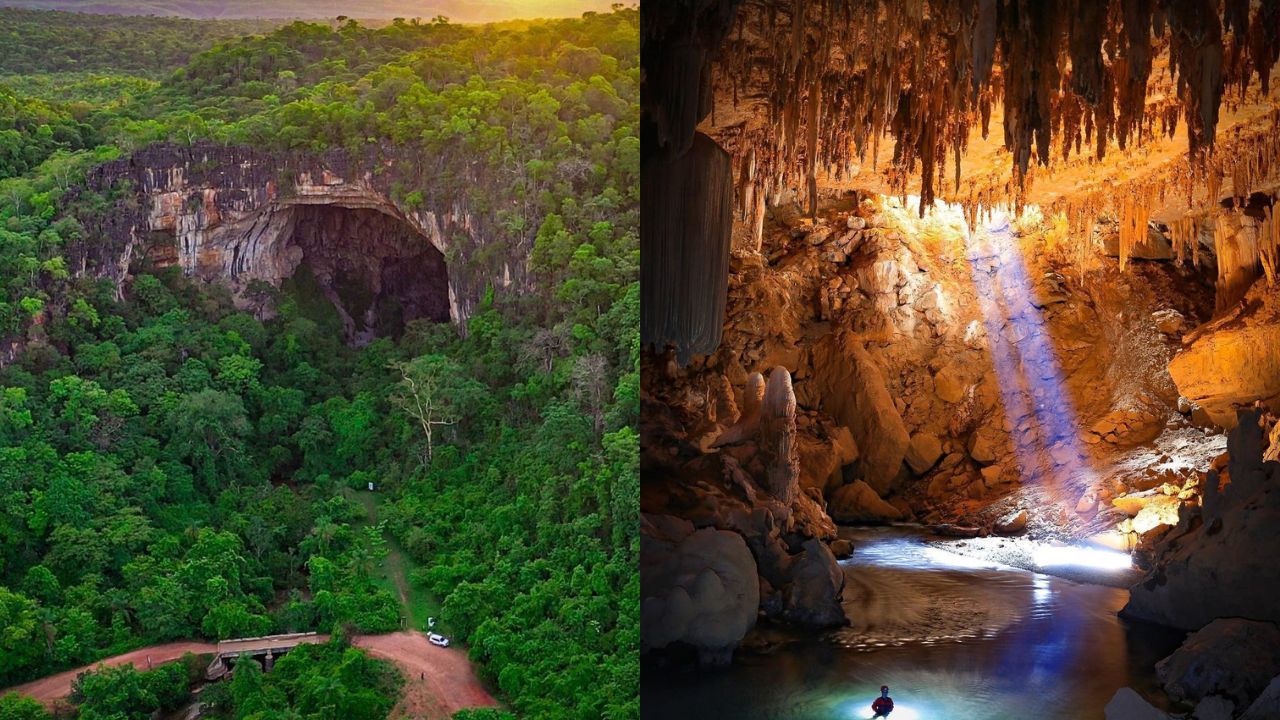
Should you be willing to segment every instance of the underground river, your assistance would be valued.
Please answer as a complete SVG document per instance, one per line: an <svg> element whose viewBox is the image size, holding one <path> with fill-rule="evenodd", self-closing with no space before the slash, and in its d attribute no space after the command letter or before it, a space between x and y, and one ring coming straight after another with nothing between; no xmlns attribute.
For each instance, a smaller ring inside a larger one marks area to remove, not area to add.
<svg viewBox="0 0 1280 720"><path fill-rule="evenodd" d="M1103 709L1117 689L1130 685L1157 705L1165 704L1154 677L1153 664L1177 647L1184 635L1116 617L1129 596L1125 589L1076 582L958 555L927 544L910 530L895 528L844 530L841 535L854 541L854 557L841 562L846 576L844 604L851 626L822 633L794 634L761 628L751 648L738 651L731 668L686 672L644 666L642 670L643 717L819 720L873 717L869 706L883 684L889 685L896 704L891 720L1002 720L1103 718Z"/></svg>

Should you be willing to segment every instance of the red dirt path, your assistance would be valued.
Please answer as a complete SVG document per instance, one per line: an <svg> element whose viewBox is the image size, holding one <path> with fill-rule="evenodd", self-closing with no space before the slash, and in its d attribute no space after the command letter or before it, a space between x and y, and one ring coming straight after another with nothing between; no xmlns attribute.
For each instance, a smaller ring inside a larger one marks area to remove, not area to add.
<svg viewBox="0 0 1280 720"><path fill-rule="evenodd" d="M353 644L368 651L371 655L393 661L399 666L406 680L401 700L391 717L430 718L448 718L458 710L471 707L488 707L499 706L497 702L479 682L463 650L456 648L441 648L430 644L422 632L408 631L384 635L357 637Z"/></svg>
<svg viewBox="0 0 1280 720"><path fill-rule="evenodd" d="M464 652L457 648L442 648L431 645L423 633L412 631L384 635L358 636L352 643L373 655L394 662L405 676L403 695L392 716L433 720L449 718L456 711L464 708L498 706L497 702L479 682ZM148 647L7 689L0 689L0 695L12 692L30 696L50 707L68 696L77 675L102 665L115 666L129 664L146 671L149 656L153 667L180 659L187 652L199 654L216 652L215 644L180 642Z"/></svg>
<svg viewBox="0 0 1280 720"><path fill-rule="evenodd" d="M55 701L65 698L71 693L72 684L78 675L103 665L114 666L129 664L143 671L148 670L148 658L150 656L152 667L178 660L186 653L202 654L215 652L216 646L212 644L193 642L179 642L152 646L102 660L96 663L53 675L0 691L0 695L15 692L33 697L47 706L52 706Z"/></svg>

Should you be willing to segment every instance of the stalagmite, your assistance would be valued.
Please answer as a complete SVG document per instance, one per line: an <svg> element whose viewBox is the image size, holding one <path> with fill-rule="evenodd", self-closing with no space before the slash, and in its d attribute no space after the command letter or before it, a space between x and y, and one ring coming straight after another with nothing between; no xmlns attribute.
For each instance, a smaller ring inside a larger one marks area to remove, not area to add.
<svg viewBox="0 0 1280 720"><path fill-rule="evenodd" d="M779 366L771 369L760 413L760 448L766 471L765 483L768 491L788 507L796 498L798 491L799 467L796 454L796 399L792 386L790 372L784 367Z"/></svg>
<svg viewBox="0 0 1280 720"><path fill-rule="evenodd" d="M734 424L723 432L712 444L712 448L733 445L752 439L756 434L760 426L761 409L765 395L765 385L764 378L758 371L749 375L744 389L740 415Z"/></svg>

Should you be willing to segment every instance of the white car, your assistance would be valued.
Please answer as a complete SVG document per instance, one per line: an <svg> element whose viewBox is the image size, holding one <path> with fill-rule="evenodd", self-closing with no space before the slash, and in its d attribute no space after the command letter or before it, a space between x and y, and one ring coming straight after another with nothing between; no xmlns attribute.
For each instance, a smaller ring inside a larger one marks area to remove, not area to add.
<svg viewBox="0 0 1280 720"><path fill-rule="evenodd" d="M441 647L449 647L450 641L447 637L434 633L429 633L427 637L431 644Z"/></svg>

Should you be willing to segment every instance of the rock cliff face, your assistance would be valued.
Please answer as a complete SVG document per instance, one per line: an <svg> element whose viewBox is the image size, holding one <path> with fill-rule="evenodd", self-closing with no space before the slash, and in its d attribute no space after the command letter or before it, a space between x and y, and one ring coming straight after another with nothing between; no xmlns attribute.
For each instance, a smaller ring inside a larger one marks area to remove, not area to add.
<svg viewBox="0 0 1280 720"><path fill-rule="evenodd" d="M1276 462L1269 434L1280 443L1280 433L1271 433L1272 422L1266 422L1260 410L1242 411L1228 441L1229 461L1224 469L1210 469L1200 512L1185 509L1178 524L1157 547L1154 568L1145 580L1131 589L1129 601L1122 612L1127 616L1185 629L1199 629L1219 617L1241 617L1280 623L1280 567L1274 561L1276 530L1280 525L1280 462Z"/></svg>
<svg viewBox="0 0 1280 720"><path fill-rule="evenodd" d="M353 341L389 330L379 327L379 310L398 303L391 313L402 322L420 317L464 323L487 284L501 291L526 288L525 258L505 258L499 267L463 269L486 240L482 221L467 208L454 188L432 187L431 170L421 159L369 155L358 159L337 151L319 155L271 152L201 143L190 147L164 144L145 148L130 157L98 167L87 177L87 189L124 195L72 253L79 273L110 278L120 285L136 261L179 266L185 274L228 284L241 302L249 302L244 292L254 280L278 285L306 262L336 304ZM420 188L423 200L409 204L398 190L403 187Z"/></svg>

